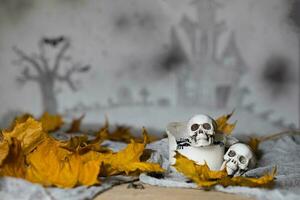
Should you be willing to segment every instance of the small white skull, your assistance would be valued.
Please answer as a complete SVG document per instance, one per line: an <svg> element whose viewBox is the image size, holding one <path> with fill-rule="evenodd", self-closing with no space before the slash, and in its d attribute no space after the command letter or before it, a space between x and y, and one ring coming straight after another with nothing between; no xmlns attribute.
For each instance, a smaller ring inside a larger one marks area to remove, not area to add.
<svg viewBox="0 0 300 200"><path fill-rule="evenodd" d="M215 133L216 125L215 121L210 117L206 115L200 114L201 115L196 115L191 118L188 122L187 126L189 138L192 147L200 147L212 145L214 141L214 137Z"/></svg>
<svg viewBox="0 0 300 200"><path fill-rule="evenodd" d="M235 176L240 176L244 174L247 170L253 168L255 165L255 157L249 146L245 144L241 143L236 143L231 146L228 150L224 156L224 161L221 168L222 169L226 168L228 175Z"/></svg>

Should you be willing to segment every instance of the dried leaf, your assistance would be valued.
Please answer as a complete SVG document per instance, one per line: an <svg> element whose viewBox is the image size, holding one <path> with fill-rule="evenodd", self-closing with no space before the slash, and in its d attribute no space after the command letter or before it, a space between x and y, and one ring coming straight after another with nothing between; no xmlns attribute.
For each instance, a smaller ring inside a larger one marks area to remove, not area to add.
<svg viewBox="0 0 300 200"><path fill-rule="evenodd" d="M2 160L2 164L0 168L0 177L3 176L10 176L20 178L25 178L26 170L25 161L25 157L21 149L22 149L21 144L17 139L13 138L12 137L9 146L9 151L7 155L3 161Z"/></svg>
<svg viewBox="0 0 300 200"><path fill-rule="evenodd" d="M163 172L163 170L160 166L159 164L145 162L141 162L140 159L144 151L148 138L147 134L144 129L143 136L144 134L144 139L143 143L138 143L132 140L130 144L124 149L117 153L108 154L104 154L103 157L103 164L105 171L101 171L101 175L106 176L110 176L122 173L128 174L144 172Z"/></svg>
<svg viewBox="0 0 300 200"><path fill-rule="evenodd" d="M229 177L224 178L218 181L218 184L220 184L226 187L227 186L237 186L256 187L263 187L267 188L273 186L276 173L276 166L271 172L266 174L261 177L257 178L247 177L240 176L231 178Z"/></svg>
<svg viewBox="0 0 300 200"><path fill-rule="evenodd" d="M18 122L17 120L15 125L11 131L3 131L3 136L4 140L6 140L10 143L11 143L11 139L14 138L18 140L21 144L22 150L25 154L27 154L35 148L39 143L43 142L44 138L45 138L46 134L43 132L41 123L37 121L30 117L23 122L23 120L19 121Z"/></svg>
<svg viewBox="0 0 300 200"><path fill-rule="evenodd" d="M85 135L81 136L77 136L73 137L69 140L61 143L61 147L73 152L77 152L80 154L86 153L86 152L90 151L94 151L104 153L112 152L108 147L102 146L101 147L102 140L98 140L96 139L92 140L88 140L88 137Z"/></svg>
<svg viewBox="0 0 300 200"><path fill-rule="evenodd" d="M77 151L81 154L89 151L93 151L101 153L112 153L113 151L106 146L102 146L98 143L88 143L86 146L82 147L80 147Z"/></svg>
<svg viewBox="0 0 300 200"><path fill-rule="evenodd" d="M90 155L88 154L83 155L85 156L80 156L81 164L80 171L78 177L78 185L84 185L88 186L98 184L100 183L98 176L100 172L101 164L102 166L101 160L97 159L97 157L89 157Z"/></svg>
<svg viewBox="0 0 300 200"><path fill-rule="evenodd" d="M11 124L9 129L7 130L12 130L16 125L24 122L29 118L35 118L30 114L26 113L22 115L16 117Z"/></svg>
<svg viewBox="0 0 300 200"><path fill-rule="evenodd" d="M110 176L124 173L128 175L133 173L150 172L163 172L162 168L157 164L149 163L140 161L140 158L144 150L146 143L147 137L145 134L144 143L136 143L133 141L123 150L117 153L101 153L94 151L89 151L83 154L81 154L61 148L62 144L50 138L46 140L37 147L35 151L28 155L27 160L29 166L27 175L27 179L33 182L40 183L46 186L54 185L60 187L73 187L77 185L93 185L99 183L98 177L99 173L103 176ZM46 156L48 158L43 160Z"/></svg>
<svg viewBox="0 0 300 200"><path fill-rule="evenodd" d="M230 135L235 127L236 126L236 122L232 124L228 123L228 121L233 114L234 112L233 110L232 113L225 115L222 116L217 119L216 120L217 128L217 132L224 133L222 134Z"/></svg>
<svg viewBox="0 0 300 200"><path fill-rule="evenodd" d="M67 130L67 133L75 133L80 132L80 129L81 123L84 117L84 115L81 116L81 117L74 119L73 120L71 124L71 126L69 130Z"/></svg>
<svg viewBox="0 0 300 200"><path fill-rule="evenodd" d="M195 162L190 160L181 154L177 153L175 157L176 158L176 162L174 166L177 170L196 183L201 187L210 187L214 186L218 184L225 186L236 186L259 187L268 187L272 186L275 178L276 170L275 168L271 173L258 178L241 177L229 177L225 169L222 171L211 171L207 164L201 165L196 164Z"/></svg>
<svg viewBox="0 0 300 200"><path fill-rule="evenodd" d="M261 141L259 138L253 137L248 141L248 144L253 151L255 155L259 155L259 149L258 151L259 145Z"/></svg>
<svg viewBox="0 0 300 200"><path fill-rule="evenodd" d="M134 137L130 131L130 129L129 127L121 126L117 126L115 130L112 132L110 132L108 128L101 128L101 131L99 133L101 138L104 140L119 141L127 143L130 143L131 140L137 138L135 137Z"/></svg>
<svg viewBox="0 0 300 200"><path fill-rule="evenodd" d="M91 185L99 183L98 178L101 162L98 157L93 157L81 156L76 152L72 152L60 147L61 144L53 139L49 138L39 145L36 150L27 157L27 161L29 166L27 175L26 179L32 182L40 183L46 186L52 186L52 185L60 187L69 188L73 187L77 185ZM46 157L48 159L43 159Z"/></svg>
<svg viewBox="0 0 300 200"><path fill-rule="evenodd" d="M227 172L225 170L221 171L211 171L206 163L203 165L197 165L194 161L190 160L177 152L175 156L176 160L176 162L174 166L179 172L183 173L186 177L190 179L202 187L209 187L213 186L217 184L217 180L227 176Z"/></svg>
<svg viewBox="0 0 300 200"><path fill-rule="evenodd" d="M133 140L137 142L143 142L143 137L134 136L130 130L130 127L122 126L117 126L115 130L111 132L109 130L109 123L107 119L106 120L105 125L98 131L97 136L97 137L103 139L101 140L106 140L117 141L121 142L130 143L132 139ZM153 135L149 135L147 132L148 138L147 143L150 143L158 140L159 138Z"/></svg>
<svg viewBox="0 0 300 200"><path fill-rule="evenodd" d="M144 152L146 144L149 139L145 129L143 133L144 137L142 143L138 143L133 140L126 148L119 152L114 153L106 148L101 146L102 139L97 137L93 140L89 140L86 136L73 137L68 141L60 141L51 137L43 131L42 123L30 117L25 120L16 122L14 129L10 131L3 132L0 143L0 176L7 176L20 177L35 183L41 184L45 186L54 186L66 188L70 188L79 185L84 185L88 186L96 184L99 184L99 175L110 176L120 174L134 175L144 172L161 172L164 170L157 164L140 161Z"/></svg>
<svg viewBox="0 0 300 200"><path fill-rule="evenodd" d="M47 112L45 112L40 119L40 120L42 124L43 130L46 132L52 132L58 130L63 124L63 120L61 116L62 115L54 115L50 114Z"/></svg>
<svg viewBox="0 0 300 200"><path fill-rule="evenodd" d="M89 138L85 135L81 136L77 136L73 137L69 140L65 142L63 142L61 143L61 147L62 147L71 151L75 151L86 146L87 146L88 139Z"/></svg>
<svg viewBox="0 0 300 200"><path fill-rule="evenodd" d="M9 145L8 141L4 140L2 141L0 141L0 166L1 166L4 160L7 156L9 153Z"/></svg>

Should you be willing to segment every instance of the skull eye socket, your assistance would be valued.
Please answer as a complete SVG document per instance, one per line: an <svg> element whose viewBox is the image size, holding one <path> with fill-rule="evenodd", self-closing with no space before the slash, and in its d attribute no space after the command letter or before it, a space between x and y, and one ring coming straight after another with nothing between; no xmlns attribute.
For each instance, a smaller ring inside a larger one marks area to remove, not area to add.
<svg viewBox="0 0 300 200"><path fill-rule="evenodd" d="M239 162L242 164L246 164L246 160L247 161L245 157L244 156L240 156L239 158Z"/></svg>
<svg viewBox="0 0 300 200"><path fill-rule="evenodd" d="M234 157L236 155L235 151L231 150L230 150L228 154L229 157Z"/></svg>
<svg viewBox="0 0 300 200"><path fill-rule="evenodd" d="M202 125L205 130L210 130L211 129L211 125L209 123L205 123Z"/></svg>
<svg viewBox="0 0 300 200"><path fill-rule="evenodd" d="M191 130L194 131L198 130L199 126L198 124L194 124L191 126Z"/></svg>

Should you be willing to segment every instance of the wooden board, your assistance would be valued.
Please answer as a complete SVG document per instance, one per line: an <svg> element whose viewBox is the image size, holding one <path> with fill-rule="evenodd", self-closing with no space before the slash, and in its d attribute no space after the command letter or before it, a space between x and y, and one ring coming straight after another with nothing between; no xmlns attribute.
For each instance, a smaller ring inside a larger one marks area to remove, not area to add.
<svg viewBox="0 0 300 200"><path fill-rule="evenodd" d="M143 184L144 189L139 189L127 188L128 184L124 184L122 185L116 186L109 190L97 196L94 200L195 200L193 199L202 200L253 200L253 198L237 195L225 193L214 191L207 191L195 189L186 189L159 187Z"/></svg>

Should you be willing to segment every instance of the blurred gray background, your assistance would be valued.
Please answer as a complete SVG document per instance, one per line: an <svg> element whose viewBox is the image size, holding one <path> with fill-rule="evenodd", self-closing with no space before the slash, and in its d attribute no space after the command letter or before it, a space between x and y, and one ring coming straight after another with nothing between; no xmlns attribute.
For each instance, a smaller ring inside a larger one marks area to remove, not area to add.
<svg viewBox="0 0 300 200"><path fill-rule="evenodd" d="M146 0L0 0L0 127L4 127L17 113L28 112L39 115L46 110L53 113L60 112L68 119L86 113L85 123L103 123L105 114L114 123L126 124L138 127L144 126L161 130L171 121L183 121L198 113L207 113L214 117L235 110L234 120L238 120L237 133L245 133L266 134L299 127L299 36L297 28L300 10L298 0Z"/></svg>

